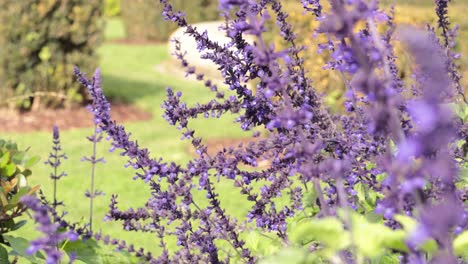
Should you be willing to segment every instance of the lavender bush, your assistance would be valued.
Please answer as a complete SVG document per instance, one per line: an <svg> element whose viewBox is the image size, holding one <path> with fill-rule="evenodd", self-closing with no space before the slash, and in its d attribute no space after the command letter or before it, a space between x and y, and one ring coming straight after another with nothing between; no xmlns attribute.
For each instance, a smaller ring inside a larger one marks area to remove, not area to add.
<svg viewBox="0 0 468 264"><path fill-rule="evenodd" d="M149 151L130 138L130 134L110 117L110 105L103 93L99 68L91 80L75 68L79 82L87 88L93 100L91 107L98 132L105 132L113 147L129 160L127 165L135 170L135 179L147 182L152 196L145 204L126 210L118 209L118 195L112 196L107 219L121 222L125 231L152 232L158 237L161 252L154 254L92 231L90 225L82 226L68 222L45 203L48 213L65 229L86 239L93 238L131 253L148 263L463 263L468 260L468 190L464 173L468 134L466 104L457 64L459 55L453 51L456 41L456 27L452 27L447 16L448 1L435 0L435 10L439 18L437 28L427 24L427 28L394 27L392 10L379 9L378 1L350 0L330 0L327 4L317 0L303 0L304 15L314 16L321 24L312 34L326 35L327 43L317 43L321 50L330 52L331 58L324 67L339 72L347 88L344 114L332 115L314 89L314 82L306 77L301 54L308 50L295 44L295 35L279 0L219 0L219 7L226 20L224 29L231 42L222 46L210 40L208 32L200 32L188 23L183 12L173 9L169 1L160 0L165 18L183 28L197 41L199 51L207 51L203 57L217 64L228 88L219 88L186 61L183 50L178 49L177 54L182 66L214 93L211 101L190 106L183 102L183 95L167 87L167 99L163 104L167 121L180 129L184 139L190 140L198 156L184 165L151 156ZM205 141L190 127L190 121L201 116L217 118L227 113L236 114L238 125L256 139L244 146L233 146L209 155ZM216 185L216 181L228 181L243 195L250 209L244 219L237 219L223 207ZM398 42L403 43L414 62L413 80L408 84L399 79L393 47ZM278 51L263 38L269 20L275 20L290 48ZM257 41L252 45L245 41L244 35L253 35ZM267 168L257 165L266 160ZM249 88L251 83L256 83L255 90Z"/></svg>

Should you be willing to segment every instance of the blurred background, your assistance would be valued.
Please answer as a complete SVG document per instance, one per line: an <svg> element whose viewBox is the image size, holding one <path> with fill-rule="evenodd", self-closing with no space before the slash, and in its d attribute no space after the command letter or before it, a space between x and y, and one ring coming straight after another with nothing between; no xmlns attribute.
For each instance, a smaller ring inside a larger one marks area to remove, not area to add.
<svg viewBox="0 0 468 264"><path fill-rule="evenodd" d="M53 125L58 125L61 131L62 147L69 157L61 166L69 175L61 181L58 188L59 197L70 209L69 218L79 222L87 219L88 204L83 202L85 190L89 188L90 164L80 162L81 157L91 153L91 144L84 138L93 132L92 118L84 107L90 101L85 89L78 85L72 73L74 64L90 76L98 66L102 69L104 92L112 102L114 118L122 122L140 144L150 149L152 156L184 164L193 157L189 142L180 140L181 135L177 129L168 125L162 117L163 112L160 106L165 98L165 88L169 86L183 93L182 99L189 104L208 101L215 95L200 82L185 78L179 62L170 55L169 38L176 28L172 23L163 21L160 7L155 0L20 0L1 0L0 17L0 138L15 141L22 147L46 160L51 150ZM125 159L117 154L108 153L109 143L103 142L98 147L99 155L105 157L107 164L97 166L96 186L107 195L96 201L95 227L112 236L122 238L152 250L158 246L152 234L123 232L118 223L103 222L111 194L119 194L121 210L142 205L149 196L148 188L144 183L132 180L133 172L129 169L124 169ZM341 111L343 88L339 75L322 68L328 58L326 53L318 54L314 43L324 41L313 36L318 24L312 15L304 15L300 1L282 1L300 43L309 47L304 53L308 74L332 111ZM191 122L190 126L212 146L235 140L241 141L252 135L238 128L230 114L218 119L202 119ZM437 21L432 0L383 1L383 8L389 10L392 4L396 4L395 18L396 24L410 24L422 27L427 23L435 27ZM454 0L449 8L449 17L452 24L461 26L456 50L463 55L459 61L461 72L468 76L468 45L460 44L468 42L468 1ZM174 9L187 10L189 23L201 23L220 20L217 0L174 0ZM246 215L247 207L239 193L233 192L232 183L220 181L217 190L229 194L220 200L229 212L238 217ZM40 185L45 194L51 193L50 168L39 162L33 169L31 183ZM403 49L396 48L401 77L410 82L411 72L408 56ZM278 30L272 22L271 29L265 36L279 50L287 48L278 35ZM102 253L103 262L118 263L116 254ZM22 232L27 236L34 237L33 227L29 225ZM187 52L195 52L195 46L187 46ZM468 88L468 78L464 78L463 85ZM221 34L214 31L209 34Z"/></svg>

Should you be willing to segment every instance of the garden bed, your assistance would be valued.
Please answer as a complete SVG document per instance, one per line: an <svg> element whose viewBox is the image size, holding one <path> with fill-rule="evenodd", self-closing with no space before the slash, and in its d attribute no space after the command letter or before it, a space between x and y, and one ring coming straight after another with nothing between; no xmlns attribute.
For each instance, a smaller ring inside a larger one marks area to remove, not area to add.
<svg viewBox="0 0 468 264"><path fill-rule="evenodd" d="M92 115L86 108L82 107L83 108L61 109L57 110L47 109L23 113L13 112L11 110L3 109L0 110L0 132L20 132L43 131L51 131L53 126L55 125L59 126L62 131L75 128L92 127L93 123ZM151 114L131 105L125 104L115 104L111 108L112 117L119 122L137 121L148 120L152 118Z"/></svg>

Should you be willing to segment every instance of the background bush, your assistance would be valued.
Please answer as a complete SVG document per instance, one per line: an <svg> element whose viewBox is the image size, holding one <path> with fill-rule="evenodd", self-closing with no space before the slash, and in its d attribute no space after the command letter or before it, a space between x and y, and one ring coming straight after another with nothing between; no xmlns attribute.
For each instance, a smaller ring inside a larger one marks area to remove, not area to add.
<svg viewBox="0 0 468 264"><path fill-rule="evenodd" d="M169 36L178 27L172 23L165 22L161 14L162 8L160 4L153 0L121 0L121 13L124 23L127 37L130 39L137 40L167 41ZM195 0L191 1L181 0L172 1L175 10L190 10L187 14L188 22L193 23L204 21L215 20L219 18L218 1L214 0Z"/></svg>
<svg viewBox="0 0 468 264"><path fill-rule="evenodd" d="M103 4L102 0L91 0L87 1L77 0L62 1L40 0L24 0L20 1L0 0L1 5L0 14L0 46L2 47L0 55L0 74L1 92L4 98L15 96L25 96L26 100L21 101L21 107L27 109L41 105L54 106L68 105L72 102L82 102L86 97L86 90L75 83L72 72L73 65L79 65L87 70L95 68L97 63L96 49L101 40L102 22L101 17ZM56 96L33 97L26 96L38 92L46 92L50 95L55 94Z"/></svg>
<svg viewBox="0 0 468 264"><path fill-rule="evenodd" d="M314 81L314 85L320 93L325 94L325 102L332 108L336 110L343 105L344 84L338 72L324 69L325 62L329 61L329 52L318 53L317 43L325 43L326 39L315 38L313 35L319 24L311 15L303 15L303 9L299 2L286 1L284 5L285 9L289 15L288 20L293 26L293 29L297 35L297 46L305 45L308 49L302 52L305 59L305 66L308 72L309 77ZM398 5L395 11L395 21L397 25L408 24L423 27L428 23L432 26L437 27L437 17L432 7L410 5L412 6ZM468 20L463 17L468 11L467 5L459 5L449 10L450 21L454 24L459 24L461 33L460 40L468 38ZM411 69L410 60L407 54L399 45L395 45L395 51L398 58L397 65L400 70L400 75L404 81L408 83L411 77ZM286 48L286 44L276 30L271 35L278 50ZM462 56L462 60L460 63L462 73L466 76L468 75L468 63L467 56ZM468 54L468 46L462 46L459 42L455 50L464 54ZM463 78L461 84L468 88L468 78ZM389 4L386 8L383 4L382 8L389 9ZM431 5L433 1L425 1ZM411 3L419 2L416 0Z"/></svg>
<svg viewBox="0 0 468 264"><path fill-rule="evenodd" d="M108 17L112 17L120 15L121 9L120 4L120 0L104 0L104 15Z"/></svg>

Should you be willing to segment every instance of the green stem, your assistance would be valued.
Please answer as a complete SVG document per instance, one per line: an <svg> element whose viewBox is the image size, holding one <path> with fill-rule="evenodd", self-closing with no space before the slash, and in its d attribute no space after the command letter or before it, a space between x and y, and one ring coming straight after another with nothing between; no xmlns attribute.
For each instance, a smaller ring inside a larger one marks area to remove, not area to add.
<svg viewBox="0 0 468 264"><path fill-rule="evenodd" d="M90 232L92 232L93 212L93 203L95 194L94 193L94 184L95 172L96 152L96 138L97 126L95 123L94 128L93 148L93 152L91 158L92 167L91 168L91 178L90 197L90 205L89 222Z"/></svg>

